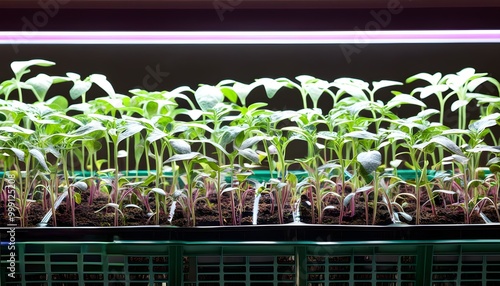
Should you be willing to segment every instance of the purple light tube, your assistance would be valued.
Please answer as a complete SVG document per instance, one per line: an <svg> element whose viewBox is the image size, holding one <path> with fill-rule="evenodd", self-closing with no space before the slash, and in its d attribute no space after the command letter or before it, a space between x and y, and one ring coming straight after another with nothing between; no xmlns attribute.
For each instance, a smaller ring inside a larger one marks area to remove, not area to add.
<svg viewBox="0 0 500 286"><path fill-rule="evenodd" d="M260 31L246 32L29 32L25 31L17 32L0 32L0 44L374 44L397 43L500 43L500 30L443 30L421 31L368 31L356 30L354 31L292 31L281 32L277 31L269 32Z"/></svg>

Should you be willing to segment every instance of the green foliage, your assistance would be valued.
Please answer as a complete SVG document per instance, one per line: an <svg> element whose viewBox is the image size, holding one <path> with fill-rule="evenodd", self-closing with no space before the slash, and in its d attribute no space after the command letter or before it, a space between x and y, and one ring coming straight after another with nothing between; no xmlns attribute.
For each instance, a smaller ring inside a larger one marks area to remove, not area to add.
<svg viewBox="0 0 500 286"><path fill-rule="evenodd" d="M11 69L15 76L0 83L0 163L4 170L23 174L16 177L16 206L21 225L25 225L29 204L37 198L40 190L47 193L46 210L51 207L64 189L69 195L65 198L72 207L80 202L84 190L108 193L109 202L101 211L114 211L115 225L120 225L119 217L125 219L128 207L144 209L159 225L161 216L171 216L180 205L191 226L196 225L196 204L204 200L209 206L208 193L216 193L219 209L224 196L231 197L233 224L240 222L244 200L250 192L271 195L281 223L285 221L285 213L292 207L295 216L299 216L301 200L306 197L310 205L313 222L321 224L325 211L340 211L339 224L347 215L353 215L356 204L364 198L367 224L371 206L373 224L380 206L386 206L393 222L411 221L418 224L428 206L435 215L440 201L454 197L452 205L463 208L468 218L487 204L498 205L498 194L487 191L498 184L499 165L497 140L492 129L498 125L500 104L498 93L487 94L481 91L485 85L500 91L500 85L496 79L469 68L447 75L422 73L409 77L404 85L420 84L408 94L393 89L405 88L403 83L390 80L368 82L353 78L340 78L330 81L303 74L294 78L260 78L247 84L233 80L223 80L216 85L201 85L196 89L184 86L168 91L132 90L126 95L116 93L111 83L103 74L92 74L84 78L72 71L60 77L41 73L31 75L31 69L46 69L56 63L43 60L12 62ZM279 97L303 102L303 110L270 110L265 103L248 100L260 89L268 98ZM253 182L250 178L255 167L272 171L269 182ZM51 95L51 86L63 82L72 83L66 95ZM398 169L405 166L414 171L415 177L397 180ZM458 126L445 126L444 114L457 112ZM490 175L481 177L477 171L483 158L488 158ZM290 152L291 144L303 144L306 155L302 158ZM289 171L296 164L308 174L301 180ZM479 105L480 118L467 117L467 107ZM146 167L146 176L130 176L130 168ZM426 100L432 95L438 98L439 108L433 110ZM319 108L324 95L333 98L333 106ZM416 201L416 211L410 215L404 208L412 200ZM398 109L404 106L412 106L415 114L400 114ZM76 169L83 174L89 187L83 187L83 181L75 179ZM25 92L32 93L36 99L34 103L23 102ZM412 186L413 190L400 193L399 185ZM385 103L378 97L384 92L391 96ZM430 173L449 174L433 180ZM220 208L220 224L225 224ZM56 184L52 182L57 176L61 181ZM422 202L424 191L428 201Z"/></svg>

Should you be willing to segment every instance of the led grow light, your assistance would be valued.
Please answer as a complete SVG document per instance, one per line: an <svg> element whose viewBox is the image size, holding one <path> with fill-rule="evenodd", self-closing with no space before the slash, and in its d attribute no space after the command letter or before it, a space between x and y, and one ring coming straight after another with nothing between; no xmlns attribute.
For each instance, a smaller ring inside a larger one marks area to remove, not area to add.
<svg viewBox="0 0 500 286"><path fill-rule="evenodd" d="M255 31L251 32L24 32L0 32L0 44L368 44L391 43L500 43L500 30L456 30L416 31L367 31L357 30L355 31L308 31L259 32Z"/></svg>

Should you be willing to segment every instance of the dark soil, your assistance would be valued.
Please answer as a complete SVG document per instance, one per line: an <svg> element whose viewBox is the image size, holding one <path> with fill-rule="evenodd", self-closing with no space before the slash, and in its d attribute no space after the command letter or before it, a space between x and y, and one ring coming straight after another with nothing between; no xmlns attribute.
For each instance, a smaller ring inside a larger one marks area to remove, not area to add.
<svg viewBox="0 0 500 286"><path fill-rule="evenodd" d="M88 199L88 191L81 194L82 202L76 205L75 213L76 219L76 226L114 226L115 210L111 207L101 210L108 202L108 197L104 194L100 194L90 205ZM372 224L373 209L370 202L367 209L361 195L356 201L354 212L347 210L340 221L339 203L334 199L329 202L336 208L325 209L322 220L322 224L330 224L361 225ZM421 224L462 224L466 222L463 209L449 204L446 208L441 204L436 207L436 213L433 214L428 204L421 208ZM222 219L224 225L239 225L252 224L254 196L252 195L246 197L241 214L236 214L236 222L233 218L229 194L225 193L222 198ZM208 200L198 200L196 207L196 226L220 226L220 220L216 196L213 194L208 196ZM134 208L124 208L119 216L119 225L154 225L154 218L148 216L146 210ZM260 200L257 224L280 224L277 208L268 194L263 194ZM178 202L172 221L168 222L168 213L161 211L160 216L160 225L188 226L188 222L179 203ZM49 210L43 208L41 202L34 202L29 205L28 216L28 226L37 226L44 216ZM73 226L71 210L64 200L56 212L57 226ZM308 223L318 223L318 218L312 221L312 209L304 195L300 206L301 222ZM390 213L385 205L379 203L375 225L388 225L393 223ZM412 217L412 221L407 221L400 216L401 223L415 224L415 202L408 201L404 211ZM482 208L482 213L492 222L499 222L495 208L491 205L487 205ZM9 223L3 202L0 202L0 226L5 226ZM291 206L286 205L283 214L283 223L289 223L293 222ZM477 224L485 224L484 220L475 210L470 217L470 223ZM48 221L48 226L55 226L52 218ZM154 200L150 200L151 209L155 209ZM383 198L379 198L380 203ZM124 205L130 203L126 201Z"/></svg>

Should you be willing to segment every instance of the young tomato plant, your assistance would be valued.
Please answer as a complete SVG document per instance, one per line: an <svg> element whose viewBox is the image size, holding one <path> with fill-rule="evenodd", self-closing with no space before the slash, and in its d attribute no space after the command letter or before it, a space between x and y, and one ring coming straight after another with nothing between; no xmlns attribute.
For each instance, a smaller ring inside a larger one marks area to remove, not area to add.
<svg viewBox="0 0 500 286"><path fill-rule="evenodd" d="M186 185L185 190L185 195L180 198L185 198L182 202L186 214L186 218L190 226L196 226L196 203L201 199L206 199L206 197L200 197L200 191L197 187L198 180L196 180L196 176L195 164L208 164L213 169L217 171L218 167L216 163L217 161L209 157L205 156L198 152L187 152L189 153L176 154L172 156L164 162L167 163L180 162L183 167Z"/></svg>

